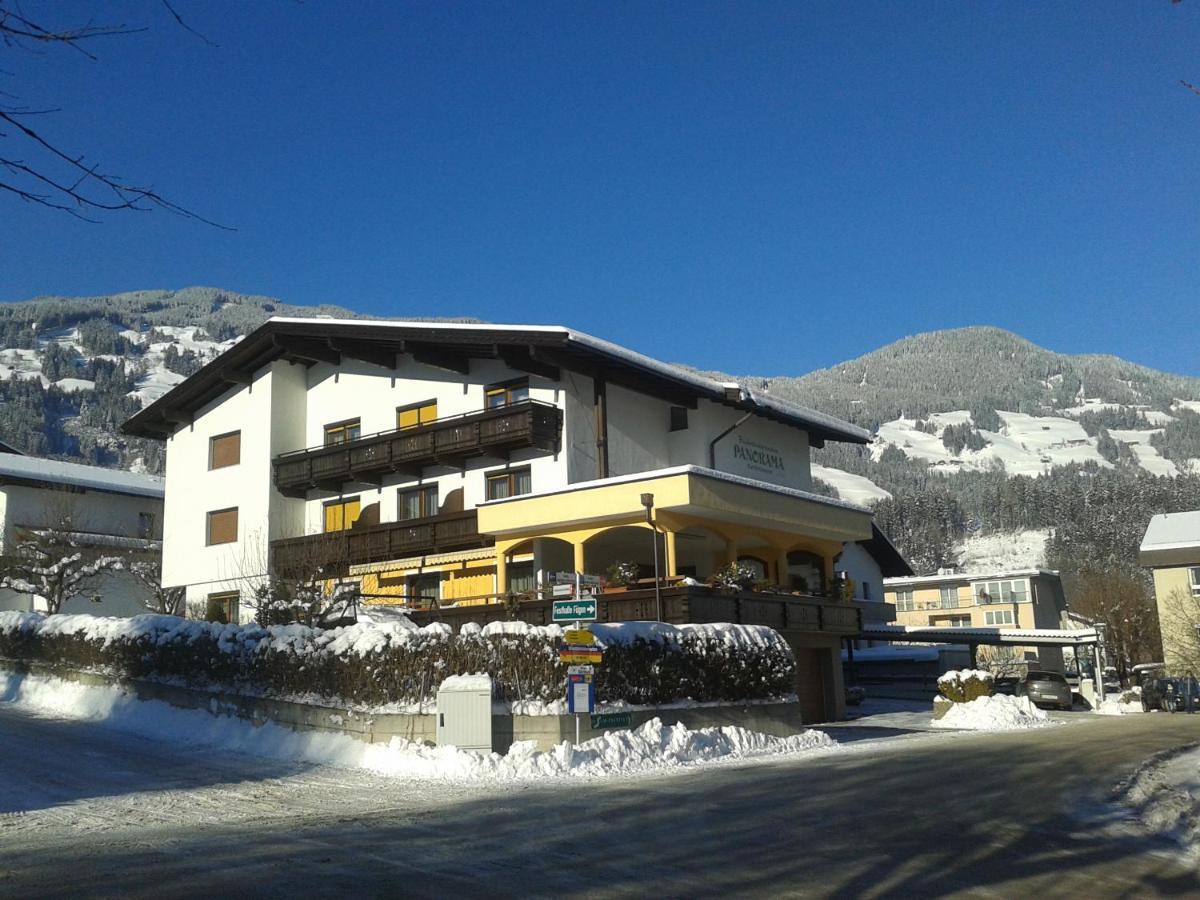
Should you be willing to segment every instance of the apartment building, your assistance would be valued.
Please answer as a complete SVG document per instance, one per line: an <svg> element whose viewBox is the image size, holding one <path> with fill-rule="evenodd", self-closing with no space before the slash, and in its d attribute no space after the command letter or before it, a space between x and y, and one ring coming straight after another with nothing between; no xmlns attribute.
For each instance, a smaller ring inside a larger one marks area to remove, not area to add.
<svg viewBox="0 0 1200 900"><path fill-rule="evenodd" d="M167 442L164 582L185 589L192 614L246 620L254 589L270 578L317 572L324 578L354 581L369 602L437 603L444 613L533 597L560 572L603 576L620 561L644 578L660 573L663 585L696 584L732 561L789 596L772 622L820 653L801 655L801 667L820 669L827 710L840 705L836 653L842 636L856 633L862 617L857 604L832 602L835 561L848 543L874 540L869 510L811 493L810 450L829 440L866 443L870 434L846 423L733 384L722 383L561 326L518 326L355 320L274 318L125 423L125 432ZM677 615L705 622L699 597ZM621 615L650 619L654 608L642 607ZM745 617L765 604L738 606Z"/></svg>
<svg viewBox="0 0 1200 900"><path fill-rule="evenodd" d="M1177 513L1155 515L1150 521L1140 546L1139 562L1152 571L1165 662L1176 673L1200 671L1200 510Z"/></svg>
<svg viewBox="0 0 1200 900"><path fill-rule="evenodd" d="M968 574L957 572L945 572L934 575L885 579L885 596L896 608L896 623L902 625L954 628L1063 629L1066 606L1062 583L1057 572L1043 569ZM1059 648L1012 647L994 648L981 648L981 661L1034 662L1057 669L1062 668L1062 656Z"/></svg>

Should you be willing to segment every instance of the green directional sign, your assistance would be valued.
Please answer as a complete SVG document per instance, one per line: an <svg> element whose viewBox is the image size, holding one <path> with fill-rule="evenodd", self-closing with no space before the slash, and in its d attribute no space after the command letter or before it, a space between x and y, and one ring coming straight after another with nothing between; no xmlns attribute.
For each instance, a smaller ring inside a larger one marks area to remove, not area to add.
<svg viewBox="0 0 1200 900"><path fill-rule="evenodd" d="M556 623L565 622L572 622L595 621L597 609L596 600L587 598L573 599L554 600L552 611L552 621Z"/></svg>
<svg viewBox="0 0 1200 900"><path fill-rule="evenodd" d="M615 713L593 714L591 717L591 726L593 730L612 728L627 728L631 727L631 714L627 712L622 713Z"/></svg>

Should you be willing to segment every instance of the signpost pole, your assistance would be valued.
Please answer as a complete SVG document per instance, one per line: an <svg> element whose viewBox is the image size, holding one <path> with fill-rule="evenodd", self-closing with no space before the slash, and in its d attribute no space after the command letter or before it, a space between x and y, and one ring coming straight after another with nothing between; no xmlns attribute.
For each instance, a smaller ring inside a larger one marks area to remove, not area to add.
<svg viewBox="0 0 1200 900"><path fill-rule="evenodd" d="M576 713L575 720L575 744L577 747L580 743L580 715Z"/></svg>

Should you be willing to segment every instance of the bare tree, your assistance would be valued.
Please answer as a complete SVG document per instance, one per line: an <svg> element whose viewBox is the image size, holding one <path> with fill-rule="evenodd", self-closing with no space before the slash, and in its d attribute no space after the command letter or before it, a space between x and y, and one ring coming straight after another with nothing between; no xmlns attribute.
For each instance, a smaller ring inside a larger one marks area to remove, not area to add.
<svg viewBox="0 0 1200 900"><path fill-rule="evenodd" d="M1188 590L1175 588L1162 600L1160 612L1163 647L1168 663L1178 676L1189 672L1200 674L1200 608L1200 596Z"/></svg>
<svg viewBox="0 0 1200 900"><path fill-rule="evenodd" d="M1106 626L1106 650L1110 661L1122 678L1126 677L1131 666L1141 662L1155 661L1161 657L1161 648L1158 640L1159 628L1157 606L1143 579L1137 575L1114 568L1090 568L1065 577L1073 610Z"/></svg>
<svg viewBox="0 0 1200 900"><path fill-rule="evenodd" d="M50 614L58 613L65 601L81 592L84 585L105 571L124 568L121 557L100 555L86 546L68 526L30 530L17 542L14 552L0 560L0 587L43 598Z"/></svg>
<svg viewBox="0 0 1200 900"><path fill-rule="evenodd" d="M28 203L68 213L86 221L96 222L99 216L117 211L148 211L156 208L217 227L231 230L164 197L158 191L102 169L100 165L55 138L42 126L43 118L59 109L23 105L15 95L0 89L0 191ZM93 48L107 40L146 31L146 27L131 27L118 23L99 25L91 23L59 27L27 13L19 0L0 0L0 44L10 52L8 59L11 63L14 53L76 52L96 61ZM180 26L207 43L212 43L188 26L167 0L160 0L167 13ZM52 15L59 9L50 5L45 14Z"/></svg>
<svg viewBox="0 0 1200 900"><path fill-rule="evenodd" d="M149 598L144 605L152 612L165 615L183 616L185 609L185 589L177 587L164 587L162 583L160 558L136 558L128 561L127 568L134 577L149 593Z"/></svg>

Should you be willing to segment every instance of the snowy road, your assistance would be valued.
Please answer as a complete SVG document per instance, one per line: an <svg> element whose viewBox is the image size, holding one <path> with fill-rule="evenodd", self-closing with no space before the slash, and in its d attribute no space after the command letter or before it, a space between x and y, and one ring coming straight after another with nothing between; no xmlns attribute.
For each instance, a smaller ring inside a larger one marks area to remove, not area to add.
<svg viewBox="0 0 1200 900"><path fill-rule="evenodd" d="M725 894L941 895L971 891L986 897L1025 894L1112 896L1200 892L1198 875L1155 840L1117 836L1096 822L1106 788L1153 752L1200 738L1200 717L1162 715L1092 719L1072 726L1011 734L916 735L881 742L859 741L844 753L788 761L717 767L668 776L503 787L430 784L176 748L80 722L64 722L0 707L0 896L19 896L406 895L612 895L707 896Z"/></svg>

